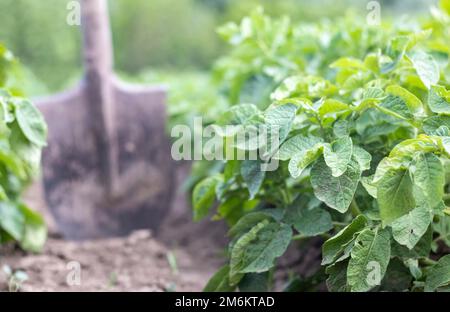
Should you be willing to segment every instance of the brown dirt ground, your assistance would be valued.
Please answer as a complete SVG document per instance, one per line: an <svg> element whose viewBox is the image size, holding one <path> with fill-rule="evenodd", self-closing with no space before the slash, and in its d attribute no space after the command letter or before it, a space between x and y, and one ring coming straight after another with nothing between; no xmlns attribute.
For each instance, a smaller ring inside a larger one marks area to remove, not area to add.
<svg viewBox="0 0 450 312"><path fill-rule="evenodd" d="M222 253L226 244L224 224L206 221L196 224L192 222L190 208L183 193L179 192L174 200L172 210L162 225L157 237L147 230L136 231L126 238L114 238L77 242L65 241L51 234L42 254L28 254L11 245L0 250L0 291L8 289L9 278L1 269L5 265L16 271L24 271L29 278L20 286L20 291L201 291L209 278L224 260ZM79 262L81 268L80 285L68 285L67 279L71 280L74 275L71 261ZM39 190L34 190L29 193L29 204L33 206L40 205ZM176 267L169 265L169 257L176 258ZM186 168L178 174L180 179L186 176ZM49 232L54 233L54 226L49 219Z"/></svg>
<svg viewBox="0 0 450 312"><path fill-rule="evenodd" d="M45 210L40 209L47 219L50 237L42 253L38 254L25 253L14 246L0 247L0 291L7 291L10 279L2 270L2 266L8 266L14 271L24 271L29 279L20 285L20 291L201 291L210 277L225 262L224 249L227 243L225 223L206 221L194 224L191 217L191 209L187 201L186 194L178 192L173 201L173 205L168 216L163 222L156 236L146 230L136 231L127 237L92 240L81 242L66 241L58 238L52 219ZM299 250L298 247L292 246L279 262L281 269L276 272L276 289L281 290L289 276L294 272L307 276L320 267L320 248L314 245L318 243L313 241ZM42 191L37 186L28 193L28 204L33 207L43 207ZM74 276L73 261L79 262L81 268L80 285L71 285L66 281ZM183 166L177 172L179 186L189 172L189 167ZM169 265L169 258L176 258L176 267Z"/></svg>
<svg viewBox="0 0 450 312"><path fill-rule="evenodd" d="M181 248L168 249L152 237L149 231L138 231L125 238L115 238L81 242L71 242L55 239L49 240L42 254L28 255L16 250L0 259L1 266L8 265L14 270L25 271L29 279L21 285L21 290L26 291L165 291L169 290L184 291L200 291L215 268L213 261L195 261L190 253ZM71 285L75 271L71 265L73 260L81 264L80 285ZM8 289L8 277L3 273L0 277L0 287L3 291ZM170 267L168 259L169 253L173 254L177 262L176 270Z"/></svg>

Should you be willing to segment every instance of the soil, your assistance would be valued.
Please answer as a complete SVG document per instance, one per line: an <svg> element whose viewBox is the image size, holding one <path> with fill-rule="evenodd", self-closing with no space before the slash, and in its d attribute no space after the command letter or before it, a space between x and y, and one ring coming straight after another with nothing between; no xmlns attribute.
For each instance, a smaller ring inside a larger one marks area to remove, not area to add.
<svg viewBox="0 0 450 312"><path fill-rule="evenodd" d="M13 272L26 272L27 280L20 284L19 291L201 291L214 272L225 262L224 251L227 243L225 224L206 220L196 224L192 220L192 213L186 194L179 191L173 199L173 206L156 234L146 230L135 231L130 236L85 241L81 242L67 241L59 238L54 222L48 212L40 208L47 220L50 236L42 253L38 254L25 253L15 246L0 247L0 291L9 291L12 278L1 269L9 269ZM276 273L276 290L282 290L288 278L294 272L307 277L320 267L320 242L312 241L302 248L292 246L279 262L280 269ZM28 194L28 204L33 207L43 207L42 190L36 185ZM189 166L182 166L176 174L179 186L189 172Z"/></svg>
<svg viewBox="0 0 450 312"><path fill-rule="evenodd" d="M57 237L57 232L51 218L47 215L50 237L42 253L38 254L25 253L14 246L0 248L0 290L6 291L10 289L11 278L1 268L9 268L14 272L21 271L26 273L28 279L20 285L19 291L201 291L210 277L224 261L223 252L226 241L225 237L226 227L221 223L206 221L198 223L192 223L191 209L187 203L186 193L178 192L173 201L173 206L169 215L160 227L160 231L155 235L147 230L139 230L126 237L91 240L81 242L67 241ZM28 203L34 207L42 205L42 198L39 193L39 189L35 188L28 195ZM178 179L183 180L190 167L179 169Z"/></svg>
<svg viewBox="0 0 450 312"><path fill-rule="evenodd" d="M217 266L213 259L195 260L191 254L182 248L169 249L152 237L150 231L137 231L126 238L115 238L81 242L70 242L50 238L43 253L35 255L27 255L17 250L13 251L8 255L1 258L0 262L2 266L7 265L14 271L20 270L26 273L28 278L19 289L23 291L200 291ZM8 290L8 277L3 271L0 275L0 289ZM168 258L173 256L176 260L176 266L170 266Z"/></svg>

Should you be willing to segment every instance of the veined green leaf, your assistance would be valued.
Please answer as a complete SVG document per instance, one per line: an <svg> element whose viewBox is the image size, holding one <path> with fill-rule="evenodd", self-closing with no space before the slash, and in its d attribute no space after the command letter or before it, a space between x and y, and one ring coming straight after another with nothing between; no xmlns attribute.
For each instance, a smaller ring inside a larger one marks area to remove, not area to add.
<svg viewBox="0 0 450 312"><path fill-rule="evenodd" d="M450 284L450 255L447 255L440 258L437 264L432 267L427 274L425 285L425 291L433 291L440 287L446 286Z"/></svg>
<svg viewBox="0 0 450 312"><path fill-rule="evenodd" d="M278 101L289 98L301 97L305 97L318 98L332 95L337 92L337 87L327 80L321 77L315 76L310 76L299 75L286 78L283 82L271 95L271 99Z"/></svg>
<svg viewBox="0 0 450 312"><path fill-rule="evenodd" d="M420 99L416 97L413 93L409 92L408 90L397 85L391 85L386 88L386 93L393 96L398 97L402 99L409 110L413 115L419 115L423 114L424 110L423 104Z"/></svg>
<svg viewBox="0 0 450 312"><path fill-rule="evenodd" d="M44 245L47 238L47 228L44 221L43 217L29 208L22 203L19 207L25 219L23 236L20 242L21 247L27 250L34 252L40 252Z"/></svg>
<svg viewBox="0 0 450 312"><path fill-rule="evenodd" d="M300 134L286 140L281 146L277 154L275 154L274 158L279 159L284 161L292 158L296 154L302 153L302 152L314 147L317 144L323 142L322 138L314 136L305 136Z"/></svg>
<svg viewBox="0 0 450 312"><path fill-rule="evenodd" d="M233 106L226 112L220 117L216 123L219 125L243 125L253 116L260 112L256 105L252 104L242 104Z"/></svg>
<svg viewBox="0 0 450 312"><path fill-rule="evenodd" d="M414 248L410 249L405 246L399 244L396 240L392 240L391 249L391 255L394 257L398 257L404 259L417 259L425 257L428 257L431 250L431 247L433 235L433 231L431 225L425 233L416 244Z"/></svg>
<svg viewBox="0 0 450 312"><path fill-rule="evenodd" d="M18 206L9 202L0 202L0 228L7 232L7 233L17 241L22 241L25 225L25 218Z"/></svg>
<svg viewBox="0 0 450 312"><path fill-rule="evenodd" d="M257 212L253 212L246 214L229 230L228 235L231 237L236 237L241 234L245 232L247 232L253 227L259 223L265 220L274 220L273 217L266 213L261 211L255 211Z"/></svg>
<svg viewBox="0 0 450 312"><path fill-rule="evenodd" d="M407 48L410 40L409 36L401 35L395 37L390 40L388 48L386 52L389 57L387 61L383 61L381 65L380 71L384 74L389 72L395 69L398 64L403 58Z"/></svg>
<svg viewBox="0 0 450 312"><path fill-rule="evenodd" d="M217 176L208 177L198 183L195 187L193 192L192 201L193 208L194 214L194 220L198 221L205 217L208 214L209 210L213 204L215 199L215 189L217 184L219 180Z"/></svg>
<svg viewBox="0 0 450 312"><path fill-rule="evenodd" d="M350 132L350 123L346 120L342 119L338 119L333 125L333 131L334 135L338 138L343 138L341 137L349 136Z"/></svg>
<svg viewBox="0 0 450 312"><path fill-rule="evenodd" d="M380 216L384 225L387 225L396 219L406 214L410 211L415 208L416 204L413 192L413 182L411 178L409 170L403 169L389 169L384 175L379 182L377 188L377 198L380 210Z"/></svg>
<svg viewBox="0 0 450 312"><path fill-rule="evenodd" d="M428 135L438 135L437 133L438 129L442 127L447 127L445 128L450 129L450 116L431 116L433 117L426 118L423 122L423 128L424 132Z"/></svg>
<svg viewBox="0 0 450 312"><path fill-rule="evenodd" d="M327 165L332 171L332 175L335 177L339 177L345 172L353 154L353 145L351 137L344 137L337 140L330 145L325 143L323 152L324 158Z"/></svg>
<svg viewBox="0 0 450 312"><path fill-rule="evenodd" d="M373 185L374 184L378 183L389 170L394 169L400 169L409 166L409 162L407 166L406 166L404 161L400 158L396 157L385 157L380 161L378 165L372 181Z"/></svg>
<svg viewBox="0 0 450 312"><path fill-rule="evenodd" d="M372 196L373 198L377 198L377 187L373 182L373 176L366 176L361 178L361 183L363 187L364 187L368 194Z"/></svg>
<svg viewBox="0 0 450 312"><path fill-rule="evenodd" d="M407 266L411 274L416 280L421 278L423 274L421 269L419 266L419 264L418 259L406 259L405 261L404 259L404 264Z"/></svg>
<svg viewBox="0 0 450 312"><path fill-rule="evenodd" d="M390 151L389 157L394 158L410 157L416 153L420 152L427 153L431 153L439 151L439 147L436 143L432 138L425 135L421 135L414 139L405 140L397 145Z"/></svg>
<svg viewBox="0 0 450 312"><path fill-rule="evenodd" d="M270 108L264 113L265 122L272 127L278 127L279 129L280 143L283 142L289 132L297 111L297 106L293 104L283 104L281 105L277 105Z"/></svg>
<svg viewBox="0 0 450 312"><path fill-rule="evenodd" d="M283 219L285 223L292 225L300 234L307 236L315 236L326 232L333 228L331 216L328 211L324 209L319 207L315 207L311 208L307 206L308 198L300 196L288 207L286 209L286 213Z"/></svg>
<svg viewBox="0 0 450 312"><path fill-rule="evenodd" d="M432 112L440 114L450 114L450 91L448 91L442 86L432 86L429 92L428 101L428 105Z"/></svg>
<svg viewBox="0 0 450 312"><path fill-rule="evenodd" d="M212 276L203 290L205 292L229 292L234 290L236 286L230 286L229 277L229 273L230 269L229 265L226 265L222 267Z"/></svg>
<svg viewBox="0 0 450 312"><path fill-rule="evenodd" d="M425 87L429 90L433 84L434 85L438 83L440 78L440 72L438 63L435 60L432 55L422 51L418 51L409 56L413 65L413 66Z"/></svg>
<svg viewBox="0 0 450 312"><path fill-rule="evenodd" d="M400 244L405 246L409 248L409 249L413 249L422 237L426 232L431 222L432 218L432 213L427 207L419 206L408 213L397 219L393 221L391 225L393 238Z"/></svg>
<svg viewBox="0 0 450 312"><path fill-rule="evenodd" d="M289 163L288 168L290 175L294 178L298 178L306 168L310 165L322 154L323 150L323 143L317 143L312 147L302 151L296 154L291 158Z"/></svg>
<svg viewBox="0 0 450 312"><path fill-rule="evenodd" d="M304 111L313 112L315 112L315 107L314 109L313 104L310 99L304 98L288 98L277 101L276 103L281 104L293 104L297 106L300 109Z"/></svg>
<svg viewBox="0 0 450 312"><path fill-rule="evenodd" d="M374 229L376 230L365 229L360 233L356 239L356 242L352 250L350 259L347 270L347 280L351 291L358 292L368 291L374 287L381 284L390 260L390 235L388 229Z"/></svg>
<svg viewBox="0 0 450 312"><path fill-rule="evenodd" d="M332 99L327 99L323 101L318 110L319 114L322 118L331 116L334 117L338 116L340 114L347 112L351 110L350 106L340 101Z"/></svg>
<svg viewBox="0 0 450 312"><path fill-rule="evenodd" d="M241 174L243 178L247 185L249 191L250 199L253 199L259 190L264 180L265 175L265 171L261 170L261 161L257 160L244 160L241 165Z"/></svg>
<svg viewBox="0 0 450 312"><path fill-rule="evenodd" d="M315 196L331 208L335 209L342 213L346 212L348 209L352 200L361 176L361 171L357 162L352 159L349 164L345 173L338 177L333 176L330 168L326 164L322 156L313 166L311 170L311 183L313 187Z"/></svg>
<svg viewBox="0 0 450 312"><path fill-rule="evenodd" d="M268 153L267 156L271 156L276 153L280 145L284 142L288 135L291 129L297 110L297 106L293 104L282 104L280 105L276 105L271 107L264 113L264 117L267 128L267 144L264 152Z"/></svg>
<svg viewBox="0 0 450 312"><path fill-rule="evenodd" d="M42 115L32 103L26 100L21 100L16 103L15 113L17 121L23 133L27 139L35 144L40 147L46 146L47 131L47 127L44 119Z"/></svg>
<svg viewBox="0 0 450 312"><path fill-rule="evenodd" d="M358 163L362 172L370 169L371 165L372 157L368 152L361 147L359 146L353 146L353 156Z"/></svg>
<svg viewBox="0 0 450 312"><path fill-rule="evenodd" d="M239 283L241 273L255 273L264 272L273 267L275 259L282 255L288 247L292 237L292 229L286 224L271 222L266 220L259 223L255 226L247 233L240 237L234 246L231 252L230 269L230 283L233 285Z"/></svg>
<svg viewBox="0 0 450 312"><path fill-rule="evenodd" d="M326 274L329 275L326 281L327 287L329 291L334 292L343 292L347 291L347 271L348 261L341 261L343 262L338 262L331 265L326 268Z"/></svg>
<svg viewBox="0 0 450 312"><path fill-rule="evenodd" d="M378 107L380 109L385 113L389 115L391 115L400 119L412 119L413 116L406 103L404 99L398 96L395 96L390 94L384 99L383 100Z"/></svg>
<svg viewBox="0 0 450 312"><path fill-rule="evenodd" d="M382 100L386 95L382 88L375 87L370 87L366 89L365 89L363 93L363 100Z"/></svg>
<svg viewBox="0 0 450 312"><path fill-rule="evenodd" d="M441 201L444 194L445 175L443 165L438 157L431 153L418 153L413 162L412 173L414 184L422 190L428 201L430 207L434 207Z"/></svg>
<svg viewBox="0 0 450 312"><path fill-rule="evenodd" d="M326 265L334 262L338 256L342 253L345 247L349 242L355 238L355 235L365 228L367 220L363 215L359 215L348 225L340 231L334 236L326 241L325 242L322 247L322 265Z"/></svg>

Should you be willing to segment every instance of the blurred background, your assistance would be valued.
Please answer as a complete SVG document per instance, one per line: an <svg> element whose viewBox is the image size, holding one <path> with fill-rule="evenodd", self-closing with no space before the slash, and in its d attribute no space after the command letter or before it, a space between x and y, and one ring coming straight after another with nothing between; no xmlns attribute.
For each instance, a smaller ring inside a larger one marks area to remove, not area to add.
<svg viewBox="0 0 450 312"><path fill-rule="evenodd" d="M228 22L238 22L260 5L272 17L289 16L293 23L314 22L325 19L332 21L351 12L356 16L366 16L369 12L367 6L370 1L352 0L185 0L109 0L109 5L115 57L115 71L122 79L137 83L157 83L166 85L168 90L168 121L166 128L169 133L174 124L191 124L194 116L203 116L204 121L214 120L227 106L227 100L220 91L220 84L214 76L214 64L233 48L217 34L217 28ZM0 0L0 42L6 45L20 61L21 65L16 78L19 89L29 97L37 97L52 94L69 88L78 82L83 71L81 63L81 34L78 26L67 25L68 6L69 0ZM439 0L379 0L382 19L394 16L397 23L406 24L416 15L426 16L431 5L436 4ZM194 171L204 172L209 165L198 161L194 166ZM197 179L193 172L185 187L190 188Z"/></svg>
<svg viewBox="0 0 450 312"><path fill-rule="evenodd" d="M366 6L369 1L353 0L275 0L109 0L114 42L116 72L124 78L137 82L163 82L169 85L171 91L169 101L174 105L181 105L185 97L194 97L201 90L203 97L208 97L207 88L208 79L203 73L210 69L215 60L226 52L227 47L216 33L216 28L226 22L239 20L260 4L269 15L277 16L287 14L295 21L311 21L343 15L349 9L367 14ZM23 79L22 87L28 96L41 96L63 90L76 82L81 74L80 35L78 26L69 26L66 22L68 0L0 0L0 42L4 43L20 60L24 68L22 73ZM435 0L381 0L380 4L384 14L390 15L423 13Z"/></svg>

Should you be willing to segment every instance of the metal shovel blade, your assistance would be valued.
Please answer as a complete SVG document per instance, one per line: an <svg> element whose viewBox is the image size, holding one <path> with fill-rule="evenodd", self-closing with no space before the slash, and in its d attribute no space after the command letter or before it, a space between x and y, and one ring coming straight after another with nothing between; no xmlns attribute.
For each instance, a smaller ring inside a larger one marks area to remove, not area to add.
<svg viewBox="0 0 450 312"><path fill-rule="evenodd" d="M165 132L165 93L163 89L156 88L133 87L120 82L112 73L112 54L106 6L105 0L83 0L82 5L85 69L85 77L75 89L37 102L38 107L43 113L49 127L48 146L43 153L43 180L46 201L59 230L65 238L78 240L83 239L126 235L133 230L145 228L157 229L170 205L173 183L173 166L170 154L170 144Z"/></svg>

